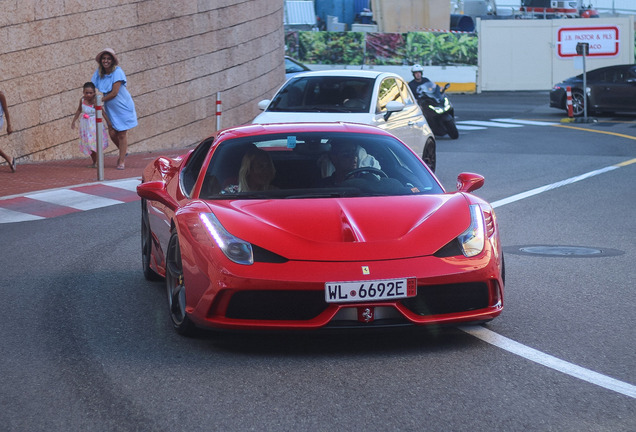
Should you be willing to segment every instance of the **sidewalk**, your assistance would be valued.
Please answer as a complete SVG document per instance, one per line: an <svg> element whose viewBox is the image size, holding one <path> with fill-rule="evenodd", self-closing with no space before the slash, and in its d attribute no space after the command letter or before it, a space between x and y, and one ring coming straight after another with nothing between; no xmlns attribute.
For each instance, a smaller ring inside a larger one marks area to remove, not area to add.
<svg viewBox="0 0 636 432"><path fill-rule="evenodd" d="M12 174L8 164L0 165L0 198L28 193L43 190L97 182L97 169L89 167L91 158L85 157L77 159L21 164L18 158L16 172ZM128 155L125 162L126 170L119 170L115 168L117 155L108 155L104 157L104 181L134 178L140 177L145 167L157 157L162 156L174 157L186 153L190 149L169 149Z"/></svg>

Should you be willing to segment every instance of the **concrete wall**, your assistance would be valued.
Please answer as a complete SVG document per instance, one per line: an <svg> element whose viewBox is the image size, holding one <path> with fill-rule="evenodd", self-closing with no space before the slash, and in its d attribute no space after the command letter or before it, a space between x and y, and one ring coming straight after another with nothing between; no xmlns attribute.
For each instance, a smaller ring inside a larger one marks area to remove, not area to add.
<svg viewBox="0 0 636 432"><path fill-rule="evenodd" d="M78 132L69 128L80 98L82 83L89 81L97 66L94 57L103 47L113 47L128 78L128 88L135 100L140 124L129 133L129 152L189 146L214 133L216 126L216 92L222 92L222 128L249 122L258 113L257 102L271 95L284 82L284 65L283 0L46 0L20 0L1 3L0 26L0 88L7 97L14 133L10 136L0 131L0 147L20 162L83 157L78 150ZM111 142L107 152L116 150Z"/></svg>
<svg viewBox="0 0 636 432"><path fill-rule="evenodd" d="M590 70L616 64L634 64L634 16L595 19L514 20L478 20L479 44L479 65L477 91L522 90L549 90L556 83L566 78L582 73L581 58L563 58L557 55L558 30L563 27L579 27L583 28L615 26L619 28L619 50L618 55L586 58L586 69Z"/></svg>

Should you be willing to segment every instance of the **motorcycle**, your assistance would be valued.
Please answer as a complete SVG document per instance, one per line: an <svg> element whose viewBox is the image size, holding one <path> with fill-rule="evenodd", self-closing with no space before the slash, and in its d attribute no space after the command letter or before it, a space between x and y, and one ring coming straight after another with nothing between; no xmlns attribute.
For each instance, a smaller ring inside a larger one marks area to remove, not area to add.
<svg viewBox="0 0 636 432"><path fill-rule="evenodd" d="M429 125L436 136L441 136L448 135L452 139L457 139L459 135L455 122L454 115L454 109L445 92L451 86L448 82L442 90L439 85L432 82L427 82L419 87L417 96L418 102Z"/></svg>

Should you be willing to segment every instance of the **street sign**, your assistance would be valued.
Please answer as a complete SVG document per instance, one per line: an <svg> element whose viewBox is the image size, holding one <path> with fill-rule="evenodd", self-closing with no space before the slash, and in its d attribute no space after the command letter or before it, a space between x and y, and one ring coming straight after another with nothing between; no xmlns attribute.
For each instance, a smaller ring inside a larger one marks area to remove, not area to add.
<svg viewBox="0 0 636 432"><path fill-rule="evenodd" d="M577 44L584 43L588 44L588 53L585 54L590 57L599 56L616 56L619 52L619 30L617 26L602 26L598 27L563 27L558 30L557 35L557 55L562 58L574 57L581 54L577 53Z"/></svg>
<svg viewBox="0 0 636 432"><path fill-rule="evenodd" d="M588 56L589 54L589 43L585 42L578 42L576 46L576 51L577 55L584 55Z"/></svg>

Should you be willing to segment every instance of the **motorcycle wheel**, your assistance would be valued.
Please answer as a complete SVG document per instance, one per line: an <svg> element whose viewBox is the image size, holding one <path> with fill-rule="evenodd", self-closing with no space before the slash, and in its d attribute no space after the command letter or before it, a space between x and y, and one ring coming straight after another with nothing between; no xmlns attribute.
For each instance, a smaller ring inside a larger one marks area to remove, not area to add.
<svg viewBox="0 0 636 432"><path fill-rule="evenodd" d="M444 125L448 134L451 139L457 139L459 136L459 134L453 117L449 116L447 117L449 118L444 119Z"/></svg>

